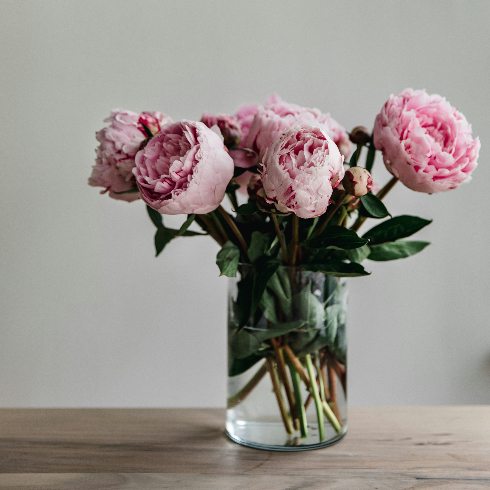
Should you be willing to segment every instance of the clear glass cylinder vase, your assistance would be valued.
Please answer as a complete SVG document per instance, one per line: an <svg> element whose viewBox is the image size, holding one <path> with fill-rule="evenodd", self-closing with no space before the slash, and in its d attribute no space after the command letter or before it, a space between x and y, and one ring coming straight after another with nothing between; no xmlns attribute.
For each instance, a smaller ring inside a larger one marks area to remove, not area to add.
<svg viewBox="0 0 490 490"><path fill-rule="evenodd" d="M346 358L347 284L345 279L306 270L300 267L279 267L269 280L260 298L249 291L260 286L249 280L253 271L248 265L240 265L238 277L229 279L228 325L228 368L227 433L232 440L240 444L261 449L283 451L296 451L320 448L336 443L345 435L347 428L346 380ZM247 300L257 304L247 305Z"/></svg>

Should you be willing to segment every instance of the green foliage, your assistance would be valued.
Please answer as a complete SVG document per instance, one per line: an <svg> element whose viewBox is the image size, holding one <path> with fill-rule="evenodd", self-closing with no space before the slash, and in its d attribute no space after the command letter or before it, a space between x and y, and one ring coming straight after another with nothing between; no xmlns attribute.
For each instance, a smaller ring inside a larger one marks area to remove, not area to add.
<svg viewBox="0 0 490 490"><path fill-rule="evenodd" d="M248 248L248 255L252 263L257 261L256 260L263 256L269 241L269 236L255 230L252 234L250 244Z"/></svg>
<svg viewBox="0 0 490 490"><path fill-rule="evenodd" d="M321 272L325 274L330 275L337 277L354 277L370 275L370 273L365 270L363 266L358 263L349 263L338 260L333 259L329 259L319 264L308 264L308 269L314 271Z"/></svg>
<svg viewBox="0 0 490 490"><path fill-rule="evenodd" d="M164 227L157 228L155 235L154 240L156 255L157 256L162 252L165 247L175 236L170 230Z"/></svg>
<svg viewBox="0 0 490 490"><path fill-rule="evenodd" d="M384 218L390 215L390 214L383 202L373 194L369 193L360 198L361 202L361 206L360 211L363 216L379 219Z"/></svg>
<svg viewBox="0 0 490 490"><path fill-rule="evenodd" d="M372 137L370 142L366 159L365 169L366 168L370 173L372 170L375 158L376 149L373 142Z"/></svg>
<svg viewBox="0 0 490 490"><path fill-rule="evenodd" d="M398 240L396 241L370 246L370 253L368 257L369 260L378 261L386 261L399 259L408 257L422 251L431 242L406 240Z"/></svg>
<svg viewBox="0 0 490 490"><path fill-rule="evenodd" d="M220 275L224 275L230 277L235 277L236 275L240 257L240 251L238 247L231 241L227 241L220 250L217 255L216 262L220 270Z"/></svg>
<svg viewBox="0 0 490 490"><path fill-rule="evenodd" d="M432 222L432 220L426 220L415 216L401 215L387 220L371 229L362 236L370 241L370 246L383 243L390 242L407 237L415 233Z"/></svg>
<svg viewBox="0 0 490 490"><path fill-rule="evenodd" d="M186 220L178 231L176 235L177 236L182 236L187 230L194 220L195 220L196 216L195 214L190 214Z"/></svg>
<svg viewBox="0 0 490 490"><path fill-rule="evenodd" d="M359 237L355 231L339 226L328 226L323 230L321 234L302 243L305 247L310 248L331 249L350 250L362 247L369 241L367 239Z"/></svg>
<svg viewBox="0 0 490 490"><path fill-rule="evenodd" d="M362 247L355 249L347 251L347 255L348 259L352 262L359 263L359 264L369 256L371 250L369 246L367 244Z"/></svg>
<svg viewBox="0 0 490 490"><path fill-rule="evenodd" d="M242 215L249 215L257 213L259 210L256 205L257 204L251 203L247 203L241 205L237 208L236 213Z"/></svg>

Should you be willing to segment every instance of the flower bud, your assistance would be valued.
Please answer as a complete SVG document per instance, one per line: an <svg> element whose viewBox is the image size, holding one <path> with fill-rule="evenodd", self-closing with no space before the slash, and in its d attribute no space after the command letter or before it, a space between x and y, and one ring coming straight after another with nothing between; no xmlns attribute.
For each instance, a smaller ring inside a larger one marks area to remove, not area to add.
<svg viewBox="0 0 490 490"><path fill-rule="evenodd" d="M213 115L205 112L202 116L201 120L207 127L211 128L216 125L220 130L223 137L225 146L228 148L233 148L237 147L241 139L241 130L238 121L232 116L224 114Z"/></svg>
<svg viewBox="0 0 490 490"><path fill-rule="evenodd" d="M355 166L345 171L345 175L342 181L342 185L347 193L355 197L361 197L367 194L371 189L373 185L372 177L368 171L364 168Z"/></svg>
<svg viewBox="0 0 490 490"><path fill-rule="evenodd" d="M252 175L247 185L247 190L248 194L251 199L256 199L258 191L263 188L261 179L260 175L256 174L252 174Z"/></svg>
<svg viewBox="0 0 490 490"><path fill-rule="evenodd" d="M366 127L362 126L356 126L351 132L349 136L350 141L358 145L365 145L370 142L371 136L371 135L369 131Z"/></svg>

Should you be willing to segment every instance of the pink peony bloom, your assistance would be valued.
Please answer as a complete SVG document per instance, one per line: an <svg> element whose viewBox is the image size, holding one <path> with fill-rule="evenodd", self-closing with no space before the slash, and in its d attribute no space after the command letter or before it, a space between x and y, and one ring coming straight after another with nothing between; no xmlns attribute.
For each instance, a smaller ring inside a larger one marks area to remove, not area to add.
<svg viewBox="0 0 490 490"><path fill-rule="evenodd" d="M135 156L139 149L141 144L148 136L144 126L153 134L157 133L163 125L172 122L171 118L159 112L146 112L138 113L118 109L111 112L111 116L104 121L110 123L107 127L96 133L96 137L100 144L96 151L96 161L89 179L88 185L105 188L101 193L109 192L109 197L130 202L140 198L139 192L119 194L116 193L138 189L132 171L135 165Z"/></svg>
<svg viewBox="0 0 490 490"><path fill-rule="evenodd" d="M338 147L341 153L345 158L350 154L351 145L348 136L344 128L331 118L329 114L323 114L317 109L310 109L301 107L294 104L290 104L277 98L275 103L263 107L259 107L251 125L246 140L245 146L257 152L260 160L263 158L267 149L277 137L286 129L299 124L306 123L321 126L323 131L325 131Z"/></svg>
<svg viewBox="0 0 490 490"><path fill-rule="evenodd" d="M268 200L275 203L276 208L280 211L286 213L292 212L302 218L310 218L318 216L324 213L329 203L334 187L339 184L344 175L343 158L337 146L321 126L314 127L307 124L303 124L286 129L267 149L264 156L262 177L263 187Z"/></svg>
<svg viewBox="0 0 490 490"><path fill-rule="evenodd" d="M423 90L416 91L407 89L399 95L392 95L376 118L373 135L376 148L382 151L384 162L389 172L412 190L428 193L432 193L454 189L464 182L470 180L470 175L477 165L480 142L478 138L472 139L471 126L463 115L449 104L446 99L438 95L429 95Z"/></svg>
<svg viewBox="0 0 490 490"><path fill-rule="evenodd" d="M207 127L211 128L214 126L218 127L223 137L225 145L229 148L234 148L241 142L241 131L239 122L232 116L224 114L213 115L209 113L203 113L201 120Z"/></svg>
<svg viewBox="0 0 490 490"><path fill-rule="evenodd" d="M234 169L233 161L219 136L203 123L185 120L164 126L136 156L136 166L133 171L143 200L150 206L163 214L204 214L216 209L224 197L226 188L233 175Z"/></svg>

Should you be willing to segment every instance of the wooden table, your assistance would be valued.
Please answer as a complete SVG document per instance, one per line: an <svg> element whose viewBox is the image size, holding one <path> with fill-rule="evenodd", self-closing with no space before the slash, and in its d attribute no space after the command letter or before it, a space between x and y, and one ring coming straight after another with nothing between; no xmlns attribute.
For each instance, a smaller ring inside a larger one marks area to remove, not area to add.
<svg viewBox="0 0 490 490"><path fill-rule="evenodd" d="M221 489L360 489L490 489L490 406L465 407L441 407L353 408L349 409L349 433L339 444L325 449L296 453L269 452L242 447L228 440L224 433L224 409L0 409L0 489L94 490L107 489L160 489L165 488L210 490Z"/></svg>

